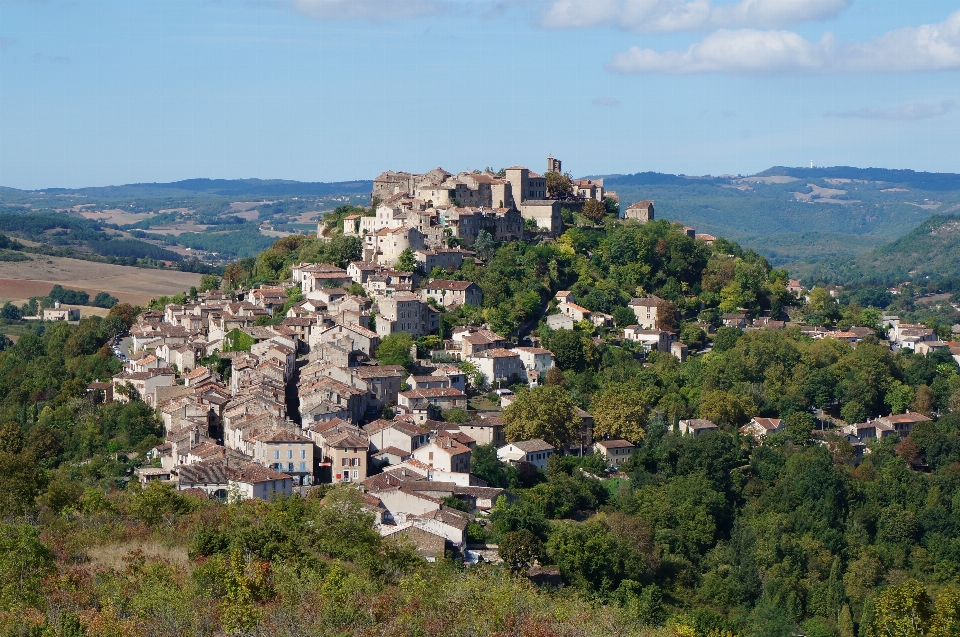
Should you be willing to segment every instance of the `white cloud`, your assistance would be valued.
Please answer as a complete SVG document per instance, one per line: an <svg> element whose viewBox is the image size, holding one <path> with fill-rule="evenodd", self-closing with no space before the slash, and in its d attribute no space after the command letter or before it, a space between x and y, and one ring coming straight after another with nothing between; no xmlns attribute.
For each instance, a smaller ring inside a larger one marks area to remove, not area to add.
<svg viewBox="0 0 960 637"><path fill-rule="evenodd" d="M736 3L714 7L711 0L554 0L543 12L541 26L554 29L614 26L626 30L643 32L705 30L726 27L777 28L834 17L850 6L852 0L741 0Z"/></svg>
<svg viewBox="0 0 960 637"><path fill-rule="evenodd" d="M305 15L316 18L334 20L350 20L355 19L382 20L411 17L442 12L451 7L453 3L440 0L291 0L292 8Z"/></svg>
<svg viewBox="0 0 960 637"><path fill-rule="evenodd" d="M807 72L898 72L960 69L960 10L941 23L896 29L868 42L835 44L832 33L825 33L818 42L813 42L792 31L764 31L752 29L721 30L707 36L684 51L657 51L635 47L615 55L606 68L615 72L644 74L649 73L680 74L717 72L724 73Z"/></svg>
<svg viewBox="0 0 960 637"><path fill-rule="evenodd" d="M854 111L837 112L833 111L825 113L825 117L895 120L912 120L925 119L944 115L958 109L958 103L949 99L938 104L915 103L892 109L864 108Z"/></svg>
<svg viewBox="0 0 960 637"><path fill-rule="evenodd" d="M603 97L597 97L592 100L592 104L599 106L610 107L616 107L621 103L615 98L605 96Z"/></svg>

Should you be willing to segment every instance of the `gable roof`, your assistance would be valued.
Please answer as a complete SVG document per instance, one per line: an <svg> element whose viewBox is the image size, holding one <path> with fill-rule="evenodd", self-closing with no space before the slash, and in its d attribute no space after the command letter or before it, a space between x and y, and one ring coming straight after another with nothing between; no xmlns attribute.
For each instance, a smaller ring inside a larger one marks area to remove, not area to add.
<svg viewBox="0 0 960 637"><path fill-rule="evenodd" d="M517 441L510 444L526 453L555 450L553 446L541 439L531 439L533 440Z"/></svg>

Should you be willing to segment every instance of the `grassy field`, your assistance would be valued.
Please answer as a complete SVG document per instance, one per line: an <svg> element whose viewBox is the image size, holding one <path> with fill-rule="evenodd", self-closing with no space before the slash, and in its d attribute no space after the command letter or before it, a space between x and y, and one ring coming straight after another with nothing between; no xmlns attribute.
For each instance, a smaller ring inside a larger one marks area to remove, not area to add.
<svg viewBox="0 0 960 637"><path fill-rule="evenodd" d="M0 303L11 301L21 303L33 296L43 296L49 293L55 283L70 289L86 290L92 297L103 290L126 302L144 304L154 297L188 291L191 286L199 285L200 275L176 271L146 269L58 257L33 256L35 260L28 262L0 262Z"/></svg>

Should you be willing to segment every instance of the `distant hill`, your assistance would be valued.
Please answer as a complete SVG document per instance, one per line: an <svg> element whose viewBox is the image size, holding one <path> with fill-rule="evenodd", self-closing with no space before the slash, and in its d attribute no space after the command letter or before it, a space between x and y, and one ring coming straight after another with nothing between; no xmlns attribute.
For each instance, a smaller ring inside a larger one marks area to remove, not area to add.
<svg viewBox="0 0 960 637"><path fill-rule="evenodd" d="M960 190L960 175L951 173L938 173L916 172L912 170L899 169L859 168L845 166L825 168L821 167L811 168L791 168L778 166L759 173L758 177L783 175L806 179L836 178L877 182L883 182L924 190L936 191L941 190Z"/></svg>
<svg viewBox="0 0 960 637"><path fill-rule="evenodd" d="M752 176L690 176L651 172L604 175L606 189L616 191L624 208L636 200L654 199L657 217L681 222L696 228L698 232L727 237L762 253L775 265L809 273L818 264L834 266L846 259L867 253L903 236L933 215L960 212L960 174L840 166L827 168L803 168L776 166ZM202 222L226 214L225 202L268 200L283 202L274 205L275 210L261 209L261 222L269 216L273 223L300 223L287 229L306 232L309 224L296 218L305 211L333 209L342 203L367 203L372 180L337 182L303 182L274 179L191 179L169 183L146 183L75 189L51 188L34 192L0 187L0 204L46 209L60 209L93 204L99 209L113 206L140 213L165 209L190 208Z"/></svg>
<svg viewBox="0 0 960 637"><path fill-rule="evenodd" d="M370 193L373 181L324 182L304 182L285 180L242 179L234 180L199 178L167 183L143 183L114 186L81 188L77 189L51 188L42 191L50 195L75 194L90 197L119 198L134 197L158 197L185 196L203 194L227 197L269 197L324 196L333 194ZM7 194L0 190L0 196Z"/></svg>
<svg viewBox="0 0 960 637"><path fill-rule="evenodd" d="M960 278L960 214L933 216L899 239L853 258L831 260L798 270L799 275L810 281L850 284L855 283L879 283L888 285L910 280L915 281L926 279L934 281Z"/></svg>
<svg viewBox="0 0 960 637"><path fill-rule="evenodd" d="M960 175L841 166L815 169L775 167L753 176L687 176L645 172L629 175L603 175L606 188L618 192L622 207L641 199L654 199L657 217L682 222L706 233L727 237L764 254L772 263L794 269L816 263L862 254L904 235L934 214L960 210Z"/></svg>

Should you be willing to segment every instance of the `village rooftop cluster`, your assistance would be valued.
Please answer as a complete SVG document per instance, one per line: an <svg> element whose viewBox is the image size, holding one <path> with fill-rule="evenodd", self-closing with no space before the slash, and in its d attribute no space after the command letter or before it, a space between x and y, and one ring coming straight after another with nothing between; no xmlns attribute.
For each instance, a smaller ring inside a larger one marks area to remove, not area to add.
<svg viewBox="0 0 960 637"><path fill-rule="evenodd" d="M438 333L438 307L481 306L483 293L475 283L421 276L420 272L454 272L475 255L470 249L481 230L489 230L497 241L522 237L527 219L549 235L561 229L560 207L607 196L601 182L576 181L572 201L549 200L542 177L520 167L505 169L505 175L462 173L455 177L439 169L423 175L385 173L375 181L376 216L346 216L342 232L363 236L363 258L343 269L327 264L301 263L292 267L292 278L276 287L241 290L236 295L211 290L184 304L144 312L130 332L132 355L121 374L90 387L109 400L141 399L160 412L166 441L149 452L154 465L140 470L140 481L164 480L215 498L269 498L301 491L323 482L358 485L383 534L402 533L412 537L427 557L442 555L445 546L463 546L470 521L508 494L471 474L471 453L477 445L494 444L500 461L544 468L551 454L595 450L615 469L629 459L635 447L629 440L592 440L592 415L581 410L582 438L568 449L557 449L542 440L507 441L498 408L468 410L468 391L489 391L514 382L537 387L556 362L553 353L534 342L514 343L484 326L458 327L408 375L402 366L377 364L376 354L382 340L400 331L418 337ZM623 329L622 338L640 343L642 351L658 351L684 360L689 353L673 331L673 306L654 295L630 301L637 322ZM559 291L545 322L552 329L571 329L582 321L612 328L612 316L582 308L569 291ZM862 455L864 438L897 433L904 436L924 415L907 414L851 426L844 432ZM937 341L932 331L885 317L892 346L924 352L952 345ZM786 322L731 312L722 316L723 324L744 329L784 329ZM802 327L810 336L856 342L874 332L866 327L841 332ZM758 439L782 429L778 419L756 417L741 431ZM256 325L259 317L272 317L285 306L292 288L298 288L304 299L291 307L278 325ZM677 432L695 436L718 427L707 419L680 420ZM653 203L646 200L627 209L625 216L643 224L653 218ZM200 361L214 356L231 359L229 381ZM398 258L411 249L419 266L415 272L394 270ZM461 409L470 419L456 424L440 420L442 412ZM70 320L69 308L55 307L49 320ZM443 504L446 498L457 498L470 513ZM515 397L500 389L501 408ZM798 281L790 281L791 292L804 294ZM446 247L451 236L460 240L462 247ZM349 293L359 285L366 295Z"/></svg>

